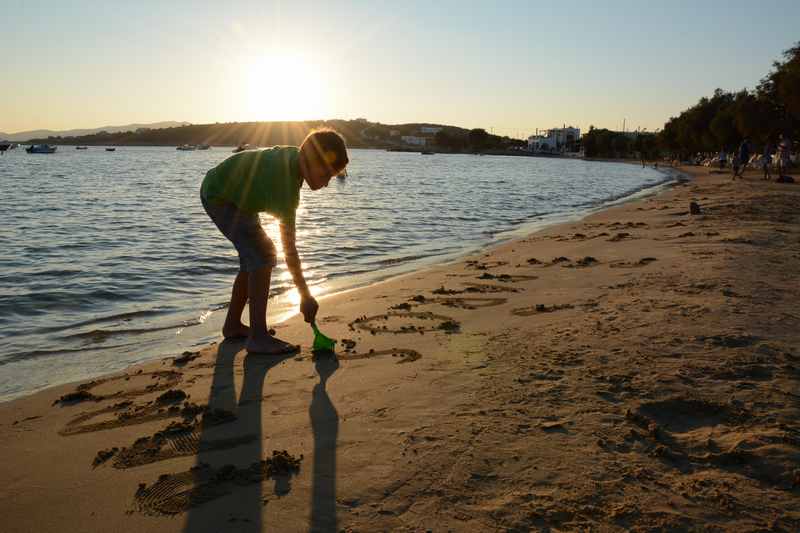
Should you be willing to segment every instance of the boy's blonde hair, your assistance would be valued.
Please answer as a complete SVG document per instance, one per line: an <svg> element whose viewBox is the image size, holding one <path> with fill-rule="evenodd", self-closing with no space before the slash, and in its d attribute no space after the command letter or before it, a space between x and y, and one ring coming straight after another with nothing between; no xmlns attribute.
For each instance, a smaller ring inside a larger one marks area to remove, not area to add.
<svg viewBox="0 0 800 533"><path fill-rule="evenodd" d="M310 158L312 163L322 164L328 167L331 171L331 175L340 173L346 166L349 162L345 140L339 133L332 129L328 128L320 128L310 132L303 141L300 146L300 150L306 154Z"/></svg>

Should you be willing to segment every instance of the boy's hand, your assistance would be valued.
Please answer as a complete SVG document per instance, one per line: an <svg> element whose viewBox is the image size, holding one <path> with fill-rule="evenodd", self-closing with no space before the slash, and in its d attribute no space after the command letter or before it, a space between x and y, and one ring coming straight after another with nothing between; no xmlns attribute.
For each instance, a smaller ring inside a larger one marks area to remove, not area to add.
<svg viewBox="0 0 800 533"><path fill-rule="evenodd" d="M300 310L304 317L306 323L314 323L319 307L317 301L311 296L307 296L301 300L300 305Z"/></svg>

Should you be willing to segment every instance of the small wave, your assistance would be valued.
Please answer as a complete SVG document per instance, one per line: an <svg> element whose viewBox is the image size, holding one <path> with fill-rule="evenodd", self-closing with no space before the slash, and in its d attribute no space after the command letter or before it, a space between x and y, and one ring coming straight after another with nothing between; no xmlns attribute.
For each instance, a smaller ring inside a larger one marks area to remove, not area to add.
<svg viewBox="0 0 800 533"><path fill-rule="evenodd" d="M126 343L111 345L106 345L94 347L69 348L46 350L37 350L13 352L3 357L0 361L0 366L7 365L16 362L42 357L74 353L86 353L96 351L103 351L111 349L115 349L136 346L139 342Z"/></svg>
<svg viewBox="0 0 800 533"><path fill-rule="evenodd" d="M55 326L42 328L38 328L36 333L49 333L62 331L68 329L74 329L91 325L120 321L130 321L135 318L154 317L172 312L172 310L162 309L152 309L148 310L141 310L115 314L60 326Z"/></svg>
<svg viewBox="0 0 800 533"><path fill-rule="evenodd" d="M139 335L159 331L174 329L179 329L198 325L201 323L200 319L193 319L181 323L162 326L157 326L146 328L116 329L96 329L85 332L76 333L62 336L65 339L89 339L90 342L95 343L102 342L111 337L118 336Z"/></svg>

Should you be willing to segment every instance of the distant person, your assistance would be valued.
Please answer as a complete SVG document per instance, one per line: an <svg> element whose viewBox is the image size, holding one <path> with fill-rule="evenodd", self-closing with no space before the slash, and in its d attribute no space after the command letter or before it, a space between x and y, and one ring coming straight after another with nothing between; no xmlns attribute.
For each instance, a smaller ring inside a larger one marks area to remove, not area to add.
<svg viewBox="0 0 800 533"><path fill-rule="evenodd" d="M744 171L745 171L750 158L751 146L748 138L745 138L742 142L739 147L738 153L738 157L740 165L740 171L739 175L741 178Z"/></svg>
<svg viewBox="0 0 800 533"><path fill-rule="evenodd" d="M779 139L777 147L778 178L782 178L787 175L790 162L791 143L788 138L783 135L779 135Z"/></svg>
<svg viewBox="0 0 800 533"><path fill-rule="evenodd" d="M772 158L774 151L773 145L769 141L765 145L761 161L761 165L763 172L763 180L771 180L771 174Z"/></svg>
<svg viewBox="0 0 800 533"><path fill-rule="evenodd" d="M231 299L222 333L226 338L247 337L246 348L251 353L282 354L296 351L294 346L271 335L266 324L266 310L272 270L277 264L276 248L261 226L258 213L265 212L278 219L286 264L301 298L300 309L306 322L314 323L319 305L308 289L295 243L295 217L300 198L300 190L304 182L313 191L326 187L332 178L344 170L349 161L345 141L337 132L327 129L312 131L298 147L284 146L258 150L246 150L233 155L206 173L201 188L201 201L210 218L238 252L240 269L233 284ZM241 320L245 304L249 300L250 327L245 326Z"/></svg>
<svg viewBox="0 0 800 533"><path fill-rule="evenodd" d="M731 156L732 180L735 180L738 175L740 178L740 162L739 155L732 151Z"/></svg>
<svg viewBox="0 0 800 533"><path fill-rule="evenodd" d="M727 154L724 149L721 149L718 155L719 162L719 166L720 170L724 169L727 163L727 158L728 158Z"/></svg>

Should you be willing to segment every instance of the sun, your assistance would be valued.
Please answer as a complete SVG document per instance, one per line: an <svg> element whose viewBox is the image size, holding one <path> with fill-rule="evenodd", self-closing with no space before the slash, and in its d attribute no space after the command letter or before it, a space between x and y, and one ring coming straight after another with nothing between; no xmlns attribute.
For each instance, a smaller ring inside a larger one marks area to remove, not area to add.
<svg viewBox="0 0 800 533"><path fill-rule="evenodd" d="M301 120L322 118L325 109L323 79L320 68L298 53L274 52L252 58L245 64L246 114L253 120L273 121L278 120Z"/></svg>

